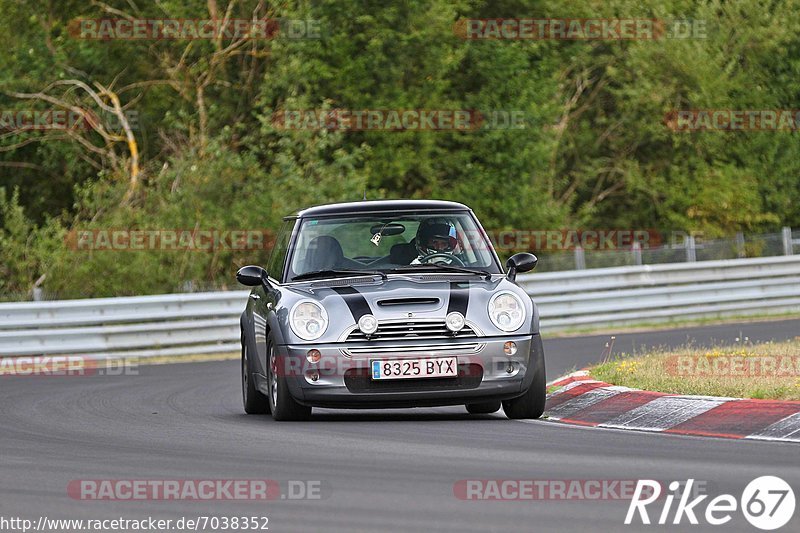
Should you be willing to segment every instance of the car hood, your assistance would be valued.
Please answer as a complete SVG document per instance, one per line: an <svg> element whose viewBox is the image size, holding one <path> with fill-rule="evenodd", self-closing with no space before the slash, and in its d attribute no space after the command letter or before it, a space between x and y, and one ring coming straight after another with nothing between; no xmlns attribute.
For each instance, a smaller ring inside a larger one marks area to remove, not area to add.
<svg viewBox="0 0 800 533"><path fill-rule="evenodd" d="M509 335L494 327L489 319L487 309L490 298L499 291L506 290L520 296L526 308L526 321L515 334L526 334L532 331L533 307L530 299L521 288L503 276L495 276L490 280L475 276L431 274L416 274L412 275L390 275L388 280L377 278L346 278L315 281L292 286L292 291L299 299L310 299L319 302L328 313L329 325L322 339L316 341L335 342L344 333L352 328L363 314L371 313L380 321L405 319L414 320L444 319L448 312L455 311L462 312L468 321L486 335Z"/></svg>

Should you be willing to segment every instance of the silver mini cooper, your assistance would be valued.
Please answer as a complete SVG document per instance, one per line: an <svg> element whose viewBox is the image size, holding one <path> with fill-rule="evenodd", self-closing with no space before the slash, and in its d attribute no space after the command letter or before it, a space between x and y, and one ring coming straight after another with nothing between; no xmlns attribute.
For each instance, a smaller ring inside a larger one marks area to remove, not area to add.
<svg viewBox="0 0 800 533"><path fill-rule="evenodd" d="M515 281L515 274L533 269L538 259L525 252L510 257L504 272L488 237L469 208L454 202L400 200L355 202L312 207L286 217L266 268L249 265L238 270L237 281L253 288L241 320L242 361L241 366L244 409L249 414L271 413L275 420L301 420L309 418L313 407L346 408L397 408L464 404L469 413L494 413L502 407L509 418L540 418L546 403L545 366L537 307Z"/></svg>

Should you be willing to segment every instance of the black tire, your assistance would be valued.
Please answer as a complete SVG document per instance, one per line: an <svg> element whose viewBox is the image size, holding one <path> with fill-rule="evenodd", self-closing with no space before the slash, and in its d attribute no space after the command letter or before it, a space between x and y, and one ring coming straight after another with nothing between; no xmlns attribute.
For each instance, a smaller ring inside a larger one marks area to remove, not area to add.
<svg viewBox="0 0 800 533"><path fill-rule="evenodd" d="M268 399L272 416L275 421L304 421L309 419L311 414L312 408L300 404L294 400L289 391L285 376L279 371L277 371L277 358L272 340L268 338L267 347L267 379L270 392Z"/></svg>
<svg viewBox="0 0 800 533"><path fill-rule="evenodd" d="M527 391L522 396L501 402L506 416L510 419L537 419L541 417L545 409L546 397L546 384L544 360L544 356L542 353L541 358L532 383Z"/></svg>
<svg viewBox="0 0 800 533"><path fill-rule="evenodd" d="M241 338L242 346L241 371L243 401L244 411L248 414L268 414L270 410L268 398L256 389L250 365L250 361L246 342L244 336Z"/></svg>
<svg viewBox="0 0 800 533"><path fill-rule="evenodd" d="M466 404L466 410L471 414L489 414L497 412L501 407L501 401L490 401L486 402Z"/></svg>

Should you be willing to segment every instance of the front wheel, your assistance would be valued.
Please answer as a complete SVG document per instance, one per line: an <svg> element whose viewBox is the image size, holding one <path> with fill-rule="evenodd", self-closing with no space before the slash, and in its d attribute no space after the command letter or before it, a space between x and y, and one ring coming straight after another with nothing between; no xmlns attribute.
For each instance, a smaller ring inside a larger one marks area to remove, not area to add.
<svg viewBox="0 0 800 533"><path fill-rule="evenodd" d="M503 410L509 419L539 419L544 412L546 400L546 383L544 362L543 357L536 371L532 384L522 396L508 400L502 402Z"/></svg>
<svg viewBox="0 0 800 533"><path fill-rule="evenodd" d="M250 366L249 354L245 338L243 335L241 340L242 344L241 372L243 403L244 409L247 414L266 414L270 412L270 406L267 397L256 389Z"/></svg>
<svg viewBox="0 0 800 533"><path fill-rule="evenodd" d="M268 397L271 413L274 420L279 421L298 421L309 420L312 408L300 404L294 400L289 391L284 371L281 370L285 365L280 365L273 342L269 339L267 349L267 357L268 361L267 370L267 375L270 393Z"/></svg>

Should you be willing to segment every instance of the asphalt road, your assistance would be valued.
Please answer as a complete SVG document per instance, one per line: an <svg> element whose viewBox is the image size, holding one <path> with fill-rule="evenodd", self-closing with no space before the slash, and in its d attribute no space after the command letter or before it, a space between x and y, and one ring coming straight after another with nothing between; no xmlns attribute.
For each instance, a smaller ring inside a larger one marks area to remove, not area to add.
<svg viewBox="0 0 800 533"><path fill-rule="evenodd" d="M611 480L656 479L666 481L693 478L703 482L712 496L729 492L738 499L749 480L765 475L778 475L790 483L800 499L800 447L792 444L686 437L566 426L544 421L523 422L506 420L503 415L470 416L461 408L373 411L318 410L310 423L275 423L268 417L242 414L237 361L139 367L138 374L112 377L0 377L0 517L90 519L267 516L270 531L639 531L755 531L738 510L726 526L691 527L684 518L681 526L622 525L630 501L464 501L454 496L454 483L466 479ZM86 501L70 497L67 488L72 479L244 479L319 481L321 499L267 501ZM617 335L616 350L629 351L640 345L680 345L693 338L699 345L732 340L742 334L756 340L792 338L800 333L800 321L794 320ZM551 339L545 342L549 378L598 359L608 336ZM657 521L664 501L649 506L651 518ZM784 530L800 531L799 511Z"/></svg>

